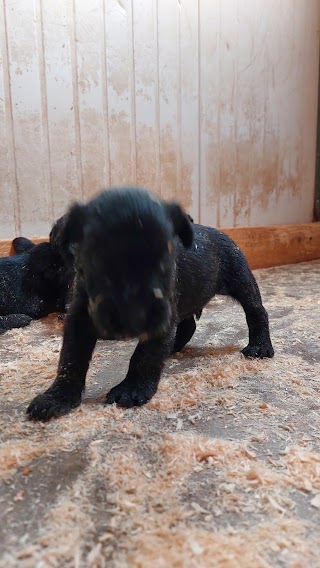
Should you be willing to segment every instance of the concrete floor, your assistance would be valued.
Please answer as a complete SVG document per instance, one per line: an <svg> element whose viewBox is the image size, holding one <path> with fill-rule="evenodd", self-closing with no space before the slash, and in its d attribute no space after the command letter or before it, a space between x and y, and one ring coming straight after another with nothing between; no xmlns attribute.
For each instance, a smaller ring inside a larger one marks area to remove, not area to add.
<svg viewBox="0 0 320 568"><path fill-rule="evenodd" d="M25 420L25 410L29 399L49 385L55 374L61 340L61 326L54 315L25 329L10 332L0 338L1 439L0 456L1 566L106 566L110 567L199 566L247 567L274 566L294 568L320 566L320 398L319 295L320 262L256 271L270 319L272 337L276 353L272 361L247 361L238 352L247 344L247 329L244 315L240 307L226 299L216 298L204 312L190 346L168 361L158 393L150 403L141 409L124 410L102 405L106 391L124 378L134 343L100 342L95 352L82 405L69 415L46 425L32 424Z"/></svg>

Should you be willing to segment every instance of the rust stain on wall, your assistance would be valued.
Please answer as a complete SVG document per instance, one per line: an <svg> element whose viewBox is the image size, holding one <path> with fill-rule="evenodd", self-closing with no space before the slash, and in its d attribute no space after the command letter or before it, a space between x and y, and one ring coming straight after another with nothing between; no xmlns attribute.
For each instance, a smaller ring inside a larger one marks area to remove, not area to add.
<svg viewBox="0 0 320 568"><path fill-rule="evenodd" d="M108 177L108 167L105 142L103 135L104 133L101 127L101 113L97 110L90 108L84 108L81 114L81 119L80 130L82 150L82 167L83 187L84 195L89 198L96 194L106 185L105 181Z"/></svg>
<svg viewBox="0 0 320 568"><path fill-rule="evenodd" d="M156 188L157 184L156 175L156 152L155 133L154 128L146 125L139 125L136 134L137 139L136 150L137 159L136 168L136 181L138 186L153 188Z"/></svg>
<svg viewBox="0 0 320 568"><path fill-rule="evenodd" d="M118 113L114 111L112 111L109 117L109 129L110 151L110 161L111 183L112 185L132 183L132 171L133 167L132 160L132 143L130 123L129 117L122 111Z"/></svg>
<svg viewBox="0 0 320 568"><path fill-rule="evenodd" d="M182 162L181 167L181 191L180 200L183 205L187 210L191 212L192 200L192 167L189 163Z"/></svg>
<svg viewBox="0 0 320 568"><path fill-rule="evenodd" d="M160 190L161 196L165 199L169 199L176 196L177 188L177 146L176 140L173 136L169 127L168 127L161 131L160 140L160 173L161 179Z"/></svg>

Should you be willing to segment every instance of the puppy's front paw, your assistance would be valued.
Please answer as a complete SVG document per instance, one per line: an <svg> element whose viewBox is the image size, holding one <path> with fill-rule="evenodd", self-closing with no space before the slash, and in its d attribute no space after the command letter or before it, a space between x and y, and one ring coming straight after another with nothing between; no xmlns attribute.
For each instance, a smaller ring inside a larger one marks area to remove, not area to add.
<svg viewBox="0 0 320 568"><path fill-rule="evenodd" d="M72 409L80 405L81 401L81 397L68 397L52 387L43 393L35 397L29 405L27 411L28 420L42 421L44 422L57 417L67 414Z"/></svg>
<svg viewBox="0 0 320 568"><path fill-rule="evenodd" d="M250 344L242 350L243 355L247 358L272 358L274 355L274 350L271 344L272 343L269 343L265 345L250 345Z"/></svg>
<svg viewBox="0 0 320 568"><path fill-rule="evenodd" d="M116 403L121 406L127 408L131 408L135 406L141 406L147 403L154 395L157 389L157 386L150 382L149 384L140 386L140 385L130 383L125 380L118 385L112 388L107 395L106 400L106 404L111 404Z"/></svg>

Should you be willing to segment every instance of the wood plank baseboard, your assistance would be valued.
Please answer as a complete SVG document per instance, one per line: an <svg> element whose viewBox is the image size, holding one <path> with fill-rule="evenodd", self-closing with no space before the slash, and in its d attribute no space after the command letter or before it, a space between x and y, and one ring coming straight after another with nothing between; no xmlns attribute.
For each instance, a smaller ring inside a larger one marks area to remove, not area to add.
<svg viewBox="0 0 320 568"><path fill-rule="evenodd" d="M275 225L263 227L243 227L220 229L232 238L247 257L249 264L252 269L265 268L276 266L316 260L320 259L320 222L313 222L315 223L284 225ZM11 245L11 240L0 240L0 257L7 256L12 254ZM46 238L34 238L33 241L37 243L47 240Z"/></svg>
<svg viewBox="0 0 320 568"><path fill-rule="evenodd" d="M261 227L244 227L225 229L221 229L232 238L244 253L248 260L249 264L252 269L266 268L270 267L309 261L320 259L320 222L304 224L276 225Z"/></svg>

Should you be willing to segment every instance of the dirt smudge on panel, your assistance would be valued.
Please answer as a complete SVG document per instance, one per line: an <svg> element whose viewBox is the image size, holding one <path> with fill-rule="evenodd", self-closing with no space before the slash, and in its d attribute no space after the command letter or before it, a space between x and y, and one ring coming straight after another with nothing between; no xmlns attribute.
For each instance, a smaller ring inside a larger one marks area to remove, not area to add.
<svg viewBox="0 0 320 568"><path fill-rule="evenodd" d="M156 132L153 128L144 124L137 125L136 138L137 162L137 185L153 190L159 193L160 187L156 187L157 182L156 177Z"/></svg>
<svg viewBox="0 0 320 568"><path fill-rule="evenodd" d="M105 155L106 147L106 140L104 140L104 131L102 123L101 113L93 109L85 108L81 114L81 134L82 156L82 166L83 188L85 198L88 199L104 188L105 183L107 163L107 156Z"/></svg>
<svg viewBox="0 0 320 568"><path fill-rule="evenodd" d="M301 180L299 175L295 175L291 174L287 175L282 175L280 171L279 175L278 188L278 192L286 192L293 197L299 195L302 189Z"/></svg>
<svg viewBox="0 0 320 568"><path fill-rule="evenodd" d="M219 174L217 170L217 162L214 156L216 155L217 151L217 144L214 142L207 142L205 149L205 160L204 167L206 170L206 183L205 187L201 187L201 191L205 191L205 205L211 207L216 206L217 201L217 197L216 193L218 176Z"/></svg>
<svg viewBox="0 0 320 568"><path fill-rule="evenodd" d="M250 188L251 175L252 142L248 139L237 143L236 156L237 169L236 176L236 189L234 207L234 214L235 226L237 223L237 216L246 217L249 221L250 209L250 197L251 187Z"/></svg>
<svg viewBox="0 0 320 568"><path fill-rule="evenodd" d="M176 140L173 138L171 128L168 126L160 131L160 159L161 169L160 167L161 175L161 196L164 198L177 198L177 147Z"/></svg>
<svg viewBox="0 0 320 568"><path fill-rule="evenodd" d="M116 94L120 98L127 95L128 91L128 78L127 74L123 72L123 69L116 66L108 66L108 83L112 89Z"/></svg>
<svg viewBox="0 0 320 568"><path fill-rule="evenodd" d="M80 198L80 188L78 184L78 174L76 160L75 138L74 131L70 124L72 114L69 119L61 120L51 124L49 133L51 153L51 172L54 213L56 219L64 213L66 208L72 201ZM74 109L70 109L71 114Z"/></svg>
<svg viewBox="0 0 320 568"><path fill-rule="evenodd" d="M178 172L178 161L177 157L178 147L178 138L173 136L171 129L168 127L161 131L160 146L161 182L161 196L165 199L174 199L180 202L186 209L190 208L192 201L192 166L182 161L181 164L181 194L178 185L178 181L179 177Z"/></svg>
<svg viewBox="0 0 320 568"><path fill-rule="evenodd" d="M110 161L111 183L113 185L130 184L134 183L132 176L132 146L130 120L124 111L118 112L112 111L109 118Z"/></svg>
<svg viewBox="0 0 320 568"><path fill-rule="evenodd" d="M236 183L235 179L236 177L235 156L236 154L235 144L233 140L229 139L221 140L220 151L220 193L227 197L234 194Z"/></svg>
<svg viewBox="0 0 320 568"><path fill-rule="evenodd" d="M180 200L184 207L188 210L191 208L192 202L192 166L183 161L182 160L181 169L181 193Z"/></svg>
<svg viewBox="0 0 320 568"><path fill-rule="evenodd" d="M91 76L90 78L87 74L81 73L78 82L79 89L82 94L84 94L90 91L91 87L92 84L97 87L99 83L98 79L98 75L97 72L93 73L94 72L91 72Z"/></svg>
<svg viewBox="0 0 320 568"><path fill-rule="evenodd" d="M22 230L24 230L28 227L29 231L33 229L33 234L38 234L45 227L48 215L48 195L45 188L44 167L44 150L42 142L42 134L41 122L39 114L35 112L22 112L18 104L13 112L15 117L14 126L15 156L16 160L16 171L20 205L19 206L21 218Z"/></svg>

